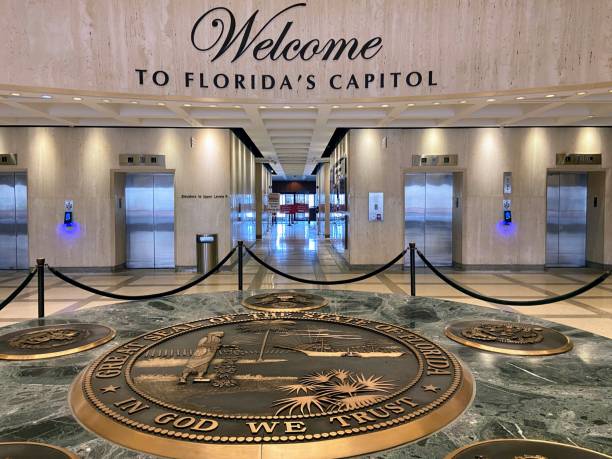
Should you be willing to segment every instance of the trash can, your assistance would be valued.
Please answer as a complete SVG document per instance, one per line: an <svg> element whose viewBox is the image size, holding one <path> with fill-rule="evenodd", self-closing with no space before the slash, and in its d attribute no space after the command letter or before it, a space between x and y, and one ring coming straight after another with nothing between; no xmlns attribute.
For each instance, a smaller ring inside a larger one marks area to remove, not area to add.
<svg viewBox="0 0 612 459"><path fill-rule="evenodd" d="M197 273L207 273L218 264L218 234L196 234L196 247L197 269Z"/></svg>

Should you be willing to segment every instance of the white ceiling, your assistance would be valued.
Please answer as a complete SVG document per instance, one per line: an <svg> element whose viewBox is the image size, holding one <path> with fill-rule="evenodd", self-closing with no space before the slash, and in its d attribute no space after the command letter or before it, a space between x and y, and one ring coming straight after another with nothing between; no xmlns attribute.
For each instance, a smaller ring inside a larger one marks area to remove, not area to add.
<svg viewBox="0 0 612 459"><path fill-rule="evenodd" d="M169 127L243 127L280 176L299 178L310 173L317 163L336 127L464 127L487 126L612 126L612 86L603 88L553 92L438 99L412 99L359 103L270 105L193 102L128 98L103 98L85 95L47 94L48 98L39 93L0 91L0 125L116 126Z"/></svg>

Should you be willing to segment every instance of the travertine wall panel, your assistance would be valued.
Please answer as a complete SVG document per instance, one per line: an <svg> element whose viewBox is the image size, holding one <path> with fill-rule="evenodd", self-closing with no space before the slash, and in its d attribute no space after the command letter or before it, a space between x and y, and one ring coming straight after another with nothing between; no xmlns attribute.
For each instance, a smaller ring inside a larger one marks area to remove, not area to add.
<svg viewBox="0 0 612 459"><path fill-rule="evenodd" d="M0 85L12 89L32 87L114 94L123 93L214 98L327 101L337 98L371 98L468 93L608 82L612 73L610 19L612 15L612 3L606 0L468 0L309 0L306 6L293 8L272 21L246 53L232 62L237 50L237 44L215 61L211 62L226 36L210 51L199 51L191 44L191 33L196 20L209 9L221 6L229 8L235 14L237 30L259 9L252 36L273 16L294 3L283 0L250 1L176 0L93 1L89 0L4 0L0 5L0 29L3 33L0 49ZM318 55L309 60L254 59L253 48L261 39L270 38L276 41L288 21L294 22L281 47L298 38L303 46L308 40L357 39L361 46L376 35L382 38L382 49L371 59L341 57L337 60L322 61ZM215 89L211 82L216 73L247 75L246 89L235 89L234 83L225 89ZM213 28L208 20L198 30L200 47L213 44L221 27ZM410 71L422 72L425 84L412 88L402 81ZM170 83L158 87L149 80L155 70L165 70L170 76ZM277 81L274 90L261 89L261 74L271 74ZM329 81L333 74L343 75L338 81L345 88L332 90ZM135 69L148 69L147 81L141 86ZM356 74L360 87L345 89L351 74ZM366 90L363 78L366 73L375 74L375 82ZM194 72L194 85L185 88L185 72ZM291 79L293 89L279 88L285 74ZM391 72L402 72L400 85L393 86ZM428 86L426 76L431 69L437 86ZM201 71L210 88L199 88L199 75ZM316 87L307 89L307 75L314 75ZM225 32L229 29L229 15L221 13ZM251 74L257 75L256 89L249 87ZM379 82L381 72L386 74L384 89Z"/></svg>
<svg viewBox="0 0 612 459"><path fill-rule="evenodd" d="M589 260L599 263L612 264L612 183L611 175L612 159L612 128L512 128L450 129L359 129L350 131L350 218L352 223L349 228L350 264L381 264L395 256L404 246L403 174L408 170L427 171L463 171L464 178L462 194L462 239L452 243L461 245L461 259L456 261L466 265L543 265L545 261L546 213L546 175L548 170L563 170L600 171L605 174L604 212L603 226L597 230L603 233L603 246L596 253L591 253ZM603 166L564 167L558 168L555 164L555 154L564 153L603 153ZM412 154L458 154L458 167L412 168ZM501 226L503 193L502 184L503 172L512 172L513 185L512 196L513 223L511 229ZM368 222L367 213L368 208L367 197L369 191L383 191L385 195L385 222ZM382 139L387 136L387 149L382 148Z"/></svg>
<svg viewBox="0 0 612 459"><path fill-rule="evenodd" d="M37 128L0 128L0 150L19 154L19 167L2 169L27 170L28 182L29 255L32 264L36 257L45 257L53 266L86 267L112 267L124 262L124 253L116 248L126 245L120 236L115 240L115 227L116 213L118 190L111 187L114 172L154 172L171 171L175 173L175 254L177 266L195 266L195 233L212 232L219 234L221 255L231 247L229 191L230 157L229 131L220 129L72 128ZM165 154L166 160L165 169L157 167L120 167L118 157L122 153ZM62 226L65 199L74 199L74 216L79 229L67 233ZM229 198L182 198L181 195L223 195Z"/></svg>

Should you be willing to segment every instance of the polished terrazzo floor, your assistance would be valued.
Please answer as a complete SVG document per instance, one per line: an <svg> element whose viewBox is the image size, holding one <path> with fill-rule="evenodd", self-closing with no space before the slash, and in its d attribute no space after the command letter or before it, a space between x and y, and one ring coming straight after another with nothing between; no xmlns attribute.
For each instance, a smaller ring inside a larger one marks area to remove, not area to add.
<svg viewBox="0 0 612 459"><path fill-rule="evenodd" d="M342 244L317 237L315 225L301 222L293 226L278 225L254 246L255 253L282 271L301 277L320 280L337 280L356 276L366 271L349 269L338 249ZM420 269L416 277L417 295L452 300L527 314L612 338L612 278L594 289L574 299L548 305L531 307L514 307L498 306L468 297L445 284L430 272ZM474 290L490 296L523 300L546 297L573 290L597 276L598 272L584 269L557 269L536 272L496 271L492 272L447 270L451 277ZM195 278L195 273L179 273L171 271L128 270L117 273L70 272L70 276L102 290L131 295L147 294L175 288ZM64 313L117 303L72 287L49 275L46 280L46 314ZM409 272L394 268L367 280L357 283L332 286L323 289L410 294ZM308 285L294 282L272 273L248 258L245 267L245 289L282 289L313 288ZM36 285L33 281L16 300L0 312L0 327L36 317L37 307ZM186 291L187 294L237 290L236 266L231 271L224 271L211 277L203 283ZM0 272L0 298L4 298L18 285L24 274L13 272Z"/></svg>
<svg viewBox="0 0 612 459"><path fill-rule="evenodd" d="M573 340L574 349L564 354L541 357L525 357L490 353L463 346L444 337L445 324L458 319L482 319L525 320L520 314L424 297L412 298L406 295L320 290L311 292L324 295L331 303L317 312L332 313L396 324L413 330L453 352L473 374L476 384L475 397L469 409L443 430L417 442L366 456L372 458L401 459L441 459L458 447L478 441L496 438L518 438L545 439L592 449L608 454L612 453L612 440L610 436L610 372L612 355L611 340L563 325L552 325ZM102 353L141 334L173 324L226 314L248 312L240 304L241 292L182 295L159 300L132 302L56 315L43 320L43 324L68 323L74 321L102 323L117 329L117 338L101 347L77 354L39 361L0 362L0 379L3 383L3 402L0 406L0 440L24 440L46 442L71 449L84 459L143 459L151 456L133 452L97 437L82 428L72 416L67 400L69 386L80 371ZM37 325L38 320L8 326L6 331ZM537 324L552 326L547 321L533 318Z"/></svg>

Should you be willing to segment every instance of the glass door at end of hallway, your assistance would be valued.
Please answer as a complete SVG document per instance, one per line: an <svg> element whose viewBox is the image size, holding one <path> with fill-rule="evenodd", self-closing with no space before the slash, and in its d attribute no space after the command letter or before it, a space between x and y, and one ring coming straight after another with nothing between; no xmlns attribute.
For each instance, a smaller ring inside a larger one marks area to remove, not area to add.
<svg viewBox="0 0 612 459"><path fill-rule="evenodd" d="M126 174L125 199L126 225L126 268L175 268L174 243L174 174L135 174Z"/></svg>

